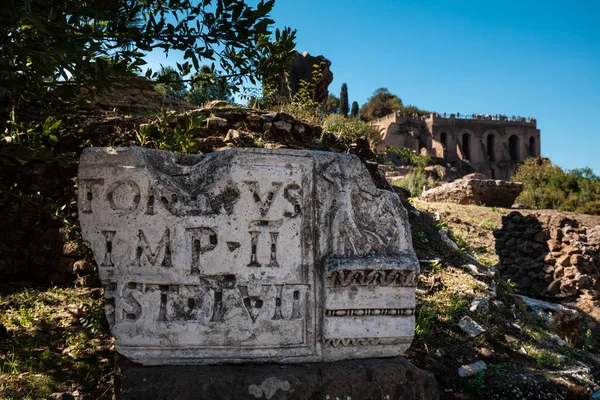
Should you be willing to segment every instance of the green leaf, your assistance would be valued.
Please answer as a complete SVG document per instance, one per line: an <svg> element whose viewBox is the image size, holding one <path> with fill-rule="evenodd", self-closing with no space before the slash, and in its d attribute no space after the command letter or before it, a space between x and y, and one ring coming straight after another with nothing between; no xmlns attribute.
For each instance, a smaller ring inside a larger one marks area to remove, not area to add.
<svg viewBox="0 0 600 400"><path fill-rule="evenodd" d="M51 131L58 129L62 122L62 120L57 120L50 128Z"/></svg>

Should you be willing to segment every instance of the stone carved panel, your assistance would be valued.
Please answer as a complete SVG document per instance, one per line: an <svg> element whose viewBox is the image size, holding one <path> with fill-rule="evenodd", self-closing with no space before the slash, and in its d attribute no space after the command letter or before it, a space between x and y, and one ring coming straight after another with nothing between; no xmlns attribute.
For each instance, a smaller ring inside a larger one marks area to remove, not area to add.
<svg viewBox="0 0 600 400"><path fill-rule="evenodd" d="M105 309L118 352L145 365L176 364L210 364L232 362L298 362L399 355L410 345L414 330L414 291L419 267L410 240L407 214L395 194L377 189L359 160L353 156L307 151L246 149L192 156L138 148L87 149L81 157L79 176L79 208L83 237L92 245L105 291Z"/></svg>

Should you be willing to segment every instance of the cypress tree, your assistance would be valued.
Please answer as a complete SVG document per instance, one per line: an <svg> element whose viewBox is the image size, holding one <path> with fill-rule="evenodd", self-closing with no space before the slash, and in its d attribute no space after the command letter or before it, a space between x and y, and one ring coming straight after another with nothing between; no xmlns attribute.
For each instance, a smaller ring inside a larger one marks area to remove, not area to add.
<svg viewBox="0 0 600 400"><path fill-rule="evenodd" d="M358 116L359 109L359 106L357 102L355 101L353 101L351 108L351 115L354 119L355 118Z"/></svg>
<svg viewBox="0 0 600 400"><path fill-rule="evenodd" d="M349 110L348 90L347 85L346 83L343 83L341 87L340 100L340 114L345 117L347 117Z"/></svg>

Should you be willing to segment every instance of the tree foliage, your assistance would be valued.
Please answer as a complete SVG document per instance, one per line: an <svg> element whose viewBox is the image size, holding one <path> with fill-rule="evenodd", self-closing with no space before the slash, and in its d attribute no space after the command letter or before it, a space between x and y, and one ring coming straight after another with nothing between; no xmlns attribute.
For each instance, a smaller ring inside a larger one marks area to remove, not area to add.
<svg viewBox="0 0 600 400"><path fill-rule="evenodd" d="M359 110L359 106L357 101L353 101L351 108L351 109L350 113L353 118L355 118L358 116Z"/></svg>
<svg viewBox="0 0 600 400"><path fill-rule="evenodd" d="M183 98L187 91L186 85L181 81L181 76L176 70L169 66L167 66L162 68L158 74L157 84L154 89L161 93L170 95L179 99Z"/></svg>
<svg viewBox="0 0 600 400"><path fill-rule="evenodd" d="M333 114L328 116L327 116L323 122L323 126L324 130L338 135L355 139L362 137L368 139L370 143L376 143L379 138L379 131L367 123L358 120L345 118L341 115Z"/></svg>
<svg viewBox="0 0 600 400"><path fill-rule="evenodd" d="M239 85L246 77L254 83L259 76L264 76L277 67L281 57L272 55L273 43L270 39L272 20L268 17L275 0L261 0L254 6L249 6L242 0L205 0L198 2L187 0L88 0L82 3L69 0L8 0L0 16L0 86L9 90L14 101L38 99L42 96L52 94L54 98L66 99L78 95L83 87L91 94L107 86L116 75L142 71L145 55L152 50L161 49L167 54L173 50L183 51L183 62L177 64L177 72L184 78L199 68L202 62L215 62L233 85ZM284 29L288 47L294 31ZM148 70L146 76L153 79L158 78L158 73Z"/></svg>
<svg viewBox="0 0 600 400"><path fill-rule="evenodd" d="M518 168L511 180L523 183L524 189L516 201L531 208L542 209L555 209L593 214L600 214L600 178L589 168L576 169L568 171L564 171L546 158L528 158Z"/></svg>
<svg viewBox="0 0 600 400"><path fill-rule="evenodd" d="M340 111L339 110L340 99L334 95L333 94L329 94L327 99L325 103L321 106L321 108L324 114L328 115L329 114L336 114Z"/></svg>
<svg viewBox="0 0 600 400"><path fill-rule="evenodd" d="M361 108L359 112L360 116L363 120L370 121L382 117L398 110L401 110L403 106L402 101L399 97L389 92L388 88L379 88L374 93Z"/></svg>
<svg viewBox="0 0 600 400"><path fill-rule="evenodd" d="M219 75L207 65L201 67L200 72L193 77L192 85L190 90L186 95L187 100L191 103L200 106L211 100L222 100L231 101L232 91L231 87L225 77Z"/></svg>
<svg viewBox="0 0 600 400"><path fill-rule="evenodd" d="M422 115L426 115L431 114L431 112L426 110L421 109L416 106L412 105L402 106L402 111L407 114L410 115L416 114L420 116Z"/></svg>
<svg viewBox="0 0 600 400"><path fill-rule="evenodd" d="M257 50L259 54L258 61L258 71L257 76L262 84L262 100L265 106L271 106L278 103L278 97L280 90L280 85L286 84L288 74L287 70L294 56L296 31L288 28L282 30L276 29L274 38L264 35L259 38Z"/></svg>
<svg viewBox="0 0 600 400"><path fill-rule="evenodd" d="M343 117L347 117L349 110L348 88L346 83L341 84L340 101L340 113Z"/></svg>

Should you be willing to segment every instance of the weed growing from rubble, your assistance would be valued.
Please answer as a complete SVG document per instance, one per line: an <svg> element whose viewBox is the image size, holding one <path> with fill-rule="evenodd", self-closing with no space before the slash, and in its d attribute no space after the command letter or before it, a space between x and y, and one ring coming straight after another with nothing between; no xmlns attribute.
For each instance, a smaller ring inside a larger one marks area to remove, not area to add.
<svg viewBox="0 0 600 400"><path fill-rule="evenodd" d="M472 376L469 381L469 385L475 392L480 393L485 389L486 385L486 376L485 371L479 371Z"/></svg>
<svg viewBox="0 0 600 400"><path fill-rule="evenodd" d="M488 219L484 219L479 225L484 228L487 229L491 230L495 230L499 229L499 226L490 220Z"/></svg>
<svg viewBox="0 0 600 400"><path fill-rule="evenodd" d="M534 350L530 350L535 360L537 365L541 367L554 368L561 368L563 365L563 361L560 356L557 355L546 349L538 349Z"/></svg>
<svg viewBox="0 0 600 400"><path fill-rule="evenodd" d="M518 287L517 283L513 281L510 278L506 280L501 280L500 282L502 289L505 293L511 294L515 294L517 291Z"/></svg>

